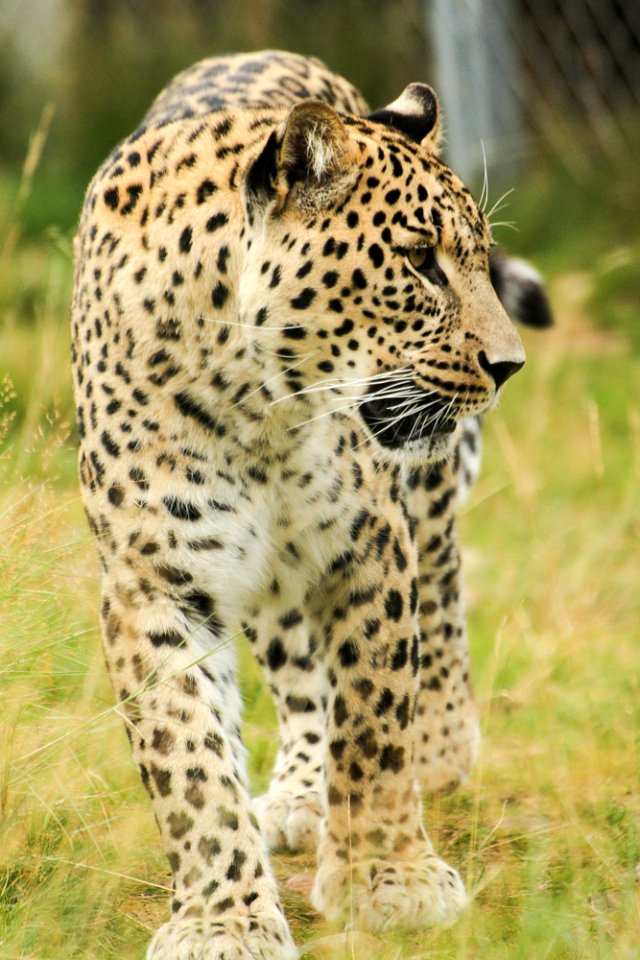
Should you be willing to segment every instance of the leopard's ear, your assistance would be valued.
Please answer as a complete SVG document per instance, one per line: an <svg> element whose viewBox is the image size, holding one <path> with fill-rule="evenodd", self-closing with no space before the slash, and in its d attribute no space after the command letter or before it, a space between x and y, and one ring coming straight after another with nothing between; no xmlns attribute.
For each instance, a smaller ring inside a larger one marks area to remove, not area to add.
<svg viewBox="0 0 640 960"><path fill-rule="evenodd" d="M335 110L322 101L304 100L294 106L280 125L272 131L261 153L250 167L246 177L246 186L250 199L266 201L279 200L282 204L288 194L297 183L302 183L312 192L315 186L324 185L348 165L349 140L346 127Z"/></svg>
<svg viewBox="0 0 640 960"><path fill-rule="evenodd" d="M369 115L369 119L397 130L408 138L425 146L429 151L436 152L439 146L441 134L441 119L438 99L434 91L429 85L420 83L411 83L395 101Z"/></svg>
<svg viewBox="0 0 640 960"><path fill-rule="evenodd" d="M282 127L282 143L280 153L280 162L289 180L304 179L319 181L338 172L342 167L348 143L347 131L341 119L334 109L324 102L315 100L306 100L294 106L288 115Z"/></svg>

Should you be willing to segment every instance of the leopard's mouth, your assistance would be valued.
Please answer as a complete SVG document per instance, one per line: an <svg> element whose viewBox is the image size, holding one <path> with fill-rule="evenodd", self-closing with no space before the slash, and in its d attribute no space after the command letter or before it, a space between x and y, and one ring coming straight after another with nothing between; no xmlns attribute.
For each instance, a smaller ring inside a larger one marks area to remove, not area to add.
<svg viewBox="0 0 640 960"><path fill-rule="evenodd" d="M360 406L360 413L371 434L380 445L391 450L439 445L449 437L456 427L457 421L450 416L449 405L434 399L413 382L402 397L390 395L388 389L384 384L373 384Z"/></svg>

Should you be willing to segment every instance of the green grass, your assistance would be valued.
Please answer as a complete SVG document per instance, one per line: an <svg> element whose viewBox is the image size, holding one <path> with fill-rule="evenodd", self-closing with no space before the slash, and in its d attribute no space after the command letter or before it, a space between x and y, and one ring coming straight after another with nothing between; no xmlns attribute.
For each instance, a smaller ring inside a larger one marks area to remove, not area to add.
<svg viewBox="0 0 640 960"><path fill-rule="evenodd" d="M284 885L289 875L313 873L309 858L275 858L287 912L298 942L311 947L304 956L378 960L633 960L640 926L640 807L637 788L640 769L639 591L640 363L635 328L638 234L624 230L616 243L609 223L604 244L565 224L550 238L537 233L541 194L556 212L580 210L578 199L559 178L531 183L531 192L518 201L520 225L531 222L529 247L550 273L558 320L555 330L526 335L529 363L508 387L500 409L486 419L484 471L462 519L475 679L483 717L484 744L478 769L463 790L427 804L426 819L438 850L461 870L474 897L468 913L451 929L351 941L332 932L314 914L305 896ZM102 661L97 626L97 564L76 489L74 438L68 368L67 314L71 275L69 236L49 233L26 241L11 200L0 200L0 246L5 258L0 276L0 689L2 704L0 768L0 959L5 960L141 960L152 929L166 918L169 876L147 799L138 781ZM257 790L265 787L274 753L274 713L256 667L243 648L241 655L251 773Z"/></svg>

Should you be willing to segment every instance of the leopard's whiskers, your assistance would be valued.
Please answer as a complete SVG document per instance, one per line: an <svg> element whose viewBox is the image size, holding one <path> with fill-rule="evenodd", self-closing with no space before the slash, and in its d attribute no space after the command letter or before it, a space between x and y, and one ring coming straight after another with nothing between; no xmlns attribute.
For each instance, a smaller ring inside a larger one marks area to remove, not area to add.
<svg viewBox="0 0 640 960"><path fill-rule="evenodd" d="M313 383L303 388L294 395L298 397L318 392L329 391L335 392L340 389L352 386L367 384L375 384L388 379L402 381L400 376L408 372L410 368L400 368L381 373L359 378L329 377ZM272 401L273 406L291 397L279 397ZM406 376L406 383L411 379Z"/></svg>
<svg viewBox="0 0 640 960"><path fill-rule="evenodd" d="M273 376L263 381L256 387L238 401L232 405L235 407L239 406L269 384L271 384L302 364L319 352L317 350L303 356L295 363L291 364Z"/></svg>

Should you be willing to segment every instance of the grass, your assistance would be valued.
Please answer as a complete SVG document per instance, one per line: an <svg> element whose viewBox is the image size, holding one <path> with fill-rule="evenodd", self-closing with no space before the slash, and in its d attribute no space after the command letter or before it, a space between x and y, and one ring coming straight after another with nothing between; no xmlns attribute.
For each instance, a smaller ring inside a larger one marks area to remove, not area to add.
<svg viewBox="0 0 640 960"><path fill-rule="evenodd" d="M439 851L461 869L474 896L469 910L452 929L351 940L330 930L315 916L305 896L284 883L292 875L311 875L309 858L275 858L287 914L305 957L380 960L631 960L638 955L640 853L640 698L637 644L640 616L637 489L640 478L640 359L636 329L638 233L602 225L601 242L563 224L548 242L536 233L542 199L556 213L581 209L561 176L534 179L517 212L523 233L514 243L540 260L550 274L558 319L555 330L527 335L528 364L509 386L500 409L486 421L484 471L462 519L475 678L483 716L484 745L478 769L463 790L427 804L427 822ZM0 689L3 703L0 760L0 960L141 960L152 929L166 918L169 876L147 799L138 781L102 660L97 629L97 565L78 499L68 366L67 310L71 276L69 236L49 231L35 239L20 239L20 214L0 191L0 359ZM255 665L242 649L242 679L253 784L265 787L274 753L272 708Z"/></svg>

